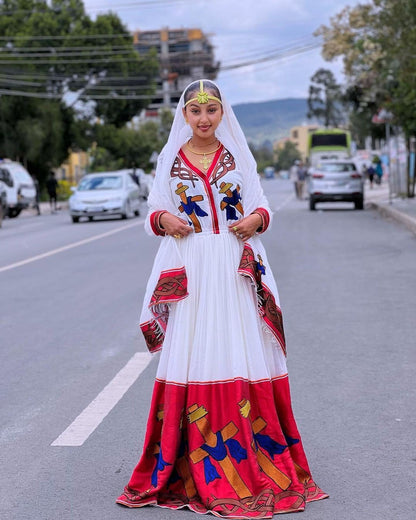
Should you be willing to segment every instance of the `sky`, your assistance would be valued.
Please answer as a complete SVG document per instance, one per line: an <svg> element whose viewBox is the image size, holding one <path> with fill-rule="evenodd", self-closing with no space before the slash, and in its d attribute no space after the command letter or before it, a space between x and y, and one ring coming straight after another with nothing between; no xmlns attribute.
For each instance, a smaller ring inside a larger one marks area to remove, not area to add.
<svg viewBox="0 0 416 520"><path fill-rule="evenodd" d="M92 17L110 11L116 12L129 30L156 30L167 27L171 29L190 28L199 28L209 35L215 49L215 58L225 66L263 56L275 51L316 41L312 33L322 24L328 25L331 17L348 5L352 6L359 4L357 0L177 0L84 0L86 11ZM343 81L341 60L326 63L321 56L319 47L304 53L282 57L277 60L253 64L237 69L220 71L216 81L231 104L263 101L293 97L307 97L311 77L321 66L331 70L339 82Z"/></svg>

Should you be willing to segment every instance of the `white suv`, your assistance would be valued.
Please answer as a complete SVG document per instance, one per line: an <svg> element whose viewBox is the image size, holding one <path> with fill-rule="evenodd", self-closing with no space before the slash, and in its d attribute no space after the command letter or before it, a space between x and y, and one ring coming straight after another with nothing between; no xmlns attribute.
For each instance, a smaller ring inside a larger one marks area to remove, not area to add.
<svg viewBox="0 0 416 520"><path fill-rule="evenodd" d="M2 159L0 162L0 181L3 181L6 189L8 210L8 214L9 218L17 217L23 209L31 206L35 206L36 202L36 188L33 180L28 172L20 163L14 162L8 159Z"/></svg>

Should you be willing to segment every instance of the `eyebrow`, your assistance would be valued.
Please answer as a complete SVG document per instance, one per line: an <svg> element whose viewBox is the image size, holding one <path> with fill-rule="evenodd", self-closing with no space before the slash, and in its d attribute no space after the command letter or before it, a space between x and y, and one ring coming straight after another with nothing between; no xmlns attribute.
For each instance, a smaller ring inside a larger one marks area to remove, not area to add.
<svg viewBox="0 0 416 520"><path fill-rule="evenodd" d="M217 102L212 102L207 104L205 103L202 105L206 105L208 107L215 107L220 104ZM192 107L200 108L201 106L201 104L195 103L193 102L188 105L190 107L194 106Z"/></svg>

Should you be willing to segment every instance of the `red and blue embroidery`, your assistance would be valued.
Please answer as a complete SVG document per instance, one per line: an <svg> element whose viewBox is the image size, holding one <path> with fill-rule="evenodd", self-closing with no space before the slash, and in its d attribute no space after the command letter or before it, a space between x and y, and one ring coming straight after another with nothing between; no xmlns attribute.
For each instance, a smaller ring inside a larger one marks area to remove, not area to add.
<svg viewBox="0 0 416 520"><path fill-rule="evenodd" d="M241 202L240 187L238 184L234 190L232 190L233 184L231 183L222 182L220 186L219 194L226 194L221 201L220 205L220 209L226 211L226 220L238 220L236 209L243 217L244 213L243 207Z"/></svg>
<svg viewBox="0 0 416 520"><path fill-rule="evenodd" d="M202 230L200 222L198 217L204 217L209 215L196 203L204 200L203 195L186 196L186 191L190 187L182 183L178 183L175 192L180 197L181 203L178 208L181 213L185 212L188 217L190 222L194 227L195 233L200 233Z"/></svg>

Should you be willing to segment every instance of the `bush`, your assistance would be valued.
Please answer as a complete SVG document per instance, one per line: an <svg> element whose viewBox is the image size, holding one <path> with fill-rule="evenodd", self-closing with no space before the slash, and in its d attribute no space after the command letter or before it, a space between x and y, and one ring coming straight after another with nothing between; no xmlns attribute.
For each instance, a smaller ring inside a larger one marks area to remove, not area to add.
<svg viewBox="0 0 416 520"><path fill-rule="evenodd" d="M58 182L57 195L57 199L60 201L65 201L69 199L69 198L72 194L71 187L73 185L66 180L59 180Z"/></svg>

